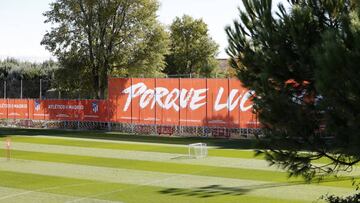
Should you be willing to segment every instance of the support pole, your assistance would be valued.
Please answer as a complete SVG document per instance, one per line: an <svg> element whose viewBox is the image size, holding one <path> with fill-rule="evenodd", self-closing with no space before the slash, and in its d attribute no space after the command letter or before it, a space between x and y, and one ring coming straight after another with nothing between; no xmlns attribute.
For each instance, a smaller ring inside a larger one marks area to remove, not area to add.
<svg viewBox="0 0 360 203"><path fill-rule="evenodd" d="M21 81L21 85L20 89L21 87L20 92L21 90L20 94L20 97L22 100L23 96L23 80L21 79L20 83Z"/></svg>
<svg viewBox="0 0 360 203"><path fill-rule="evenodd" d="M42 99L42 79L40 79L40 85L39 83L40 90L39 95L39 99Z"/></svg>
<svg viewBox="0 0 360 203"><path fill-rule="evenodd" d="M6 81L4 81L4 99L6 99Z"/></svg>

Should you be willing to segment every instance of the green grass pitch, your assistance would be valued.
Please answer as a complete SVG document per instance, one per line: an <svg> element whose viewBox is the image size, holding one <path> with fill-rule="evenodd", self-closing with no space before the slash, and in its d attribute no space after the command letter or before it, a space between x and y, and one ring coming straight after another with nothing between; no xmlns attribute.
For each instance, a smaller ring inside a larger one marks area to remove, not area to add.
<svg viewBox="0 0 360 203"><path fill-rule="evenodd" d="M349 195L354 193L352 179L358 176L360 172L356 169L350 174L338 178L330 177L320 182L306 183L300 178L288 178L287 173L275 167L271 167L260 157L254 157L254 142L250 140L228 140L201 138L178 138L143 136L100 132L21 129L0 128L0 202L157 202L242 202L247 203L258 202L262 203L313 202L323 202L320 197L327 194ZM209 147L209 156L203 159L192 159L187 156L187 144L204 141ZM6 160L5 139L9 135L12 141L11 150L11 160Z"/></svg>

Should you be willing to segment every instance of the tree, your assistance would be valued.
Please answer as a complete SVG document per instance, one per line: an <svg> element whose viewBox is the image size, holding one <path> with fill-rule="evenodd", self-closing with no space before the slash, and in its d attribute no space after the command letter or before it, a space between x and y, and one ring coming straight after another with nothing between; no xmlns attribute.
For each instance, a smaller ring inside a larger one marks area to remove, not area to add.
<svg viewBox="0 0 360 203"><path fill-rule="evenodd" d="M345 0L288 0L289 8L280 3L276 12L272 12L272 0L243 0L245 10L240 11L240 21L235 21L233 27L226 28L229 44L227 51L231 58L231 64L246 87L255 90L254 100L254 108L263 126L264 139L260 139L260 144L265 145L266 149L257 153L263 153L270 164L275 164L289 171L290 175L303 175L308 181L317 175L326 175L343 170L347 170L360 161L360 151L358 147L360 143L359 101L360 95L357 66L359 58L359 15L357 1ZM325 157L329 162L323 165L315 165L314 161Z"/></svg>
<svg viewBox="0 0 360 203"><path fill-rule="evenodd" d="M11 58L9 58L4 60L0 60L0 78L1 82L0 95L5 96L3 85L3 81L6 81L6 98L20 98L21 96L24 98L39 98L40 84L40 79L42 82L42 95L47 96L48 91L53 87L55 82L54 77L55 73L59 68L58 64L53 61L45 61L41 63L36 63L24 62ZM22 95L20 94L22 89Z"/></svg>
<svg viewBox="0 0 360 203"><path fill-rule="evenodd" d="M188 76L191 74L207 77L211 75L212 71L216 68L217 62L215 58L217 54L218 46L210 37L209 38L207 24L201 19L194 19L189 16L185 15L181 18L177 17L170 26L170 54L166 56L166 62L167 64L164 73L171 75L184 75Z"/></svg>
<svg viewBox="0 0 360 203"><path fill-rule="evenodd" d="M156 12L159 6L157 0L58 0L50 5L50 10L44 14L48 19L44 22L53 24L52 30L46 33L41 43L58 58L59 62L64 68L61 73L66 74L65 86L72 88L80 88L86 91L95 92L97 98L104 98L107 86L107 79L108 75L121 76L128 76L132 74L137 74L140 72L145 75L161 73L164 66L164 55L167 51L167 36L163 28L158 22L156 18Z"/></svg>
<svg viewBox="0 0 360 203"><path fill-rule="evenodd" d="M359 148L360 140L360 113L360 108L359 104L360 100L360 73L359 69L360 57L360 6L353 4L353 9L341 21L341 25L339 29L329 29L323 34L321 44L313 52L317 67L315 73L316 83L316 87L323 98L319 104L323 106L326 111L324 111L324 117L325 133L334 138L334 145L339 153L344 155L341 159L341 163L348 165L352 165L360 161L360 152Z"/></svg>

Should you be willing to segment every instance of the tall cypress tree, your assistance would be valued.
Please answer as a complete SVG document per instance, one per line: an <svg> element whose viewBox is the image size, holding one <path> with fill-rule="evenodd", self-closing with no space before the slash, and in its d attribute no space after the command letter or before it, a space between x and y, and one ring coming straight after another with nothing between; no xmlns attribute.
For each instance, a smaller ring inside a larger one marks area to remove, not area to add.
<svg viewBox="0 0 360 203"><path fill-rule="evenodd" d="M351 144L360 145L360 139L357 130L360 124L357 115L360 111L358 103L360 96L360 86L355 75L358 56L358 38L354 32L359 24L356 9L356 1L346 0L288 0L288 7L279 3L275 13L270 0L243 0L244 10L240 10L240 21L235 21L232 27L226 28L229 44L227 52L231 58L231 66L237 70L239 78L247 88L255 90L254 108L263 126L263 131L265 138L260 140L268 150L258 151L264 154L270 164L275 164L289 171L290 175L301 175L309 180L318 174L327 174L346 169L360 161L360 156L356 147L348 148ZM325 157L331 162L322 166L314 165L313 161ZM336 83L342 78L344 82ZM343 85L341 89L337 84Z"/></svg>

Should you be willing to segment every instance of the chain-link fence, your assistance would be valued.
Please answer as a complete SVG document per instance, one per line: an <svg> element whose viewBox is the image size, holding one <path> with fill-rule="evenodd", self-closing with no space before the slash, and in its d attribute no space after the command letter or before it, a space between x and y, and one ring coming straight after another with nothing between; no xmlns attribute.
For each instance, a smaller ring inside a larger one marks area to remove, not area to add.
<svg viewBox="0 0 360 203"><path fill-rule="evenodd" d="M68 91L61 88L57 85L56 81L47 79L9 79L7 80L0 80L0 98L21 99L27 99L25 98L33 99L37 98L38 99L92 99L94 95L91 95L80 90L74 90Z"/></svg>
<svg viewBox="0 0 360 203"><path fill-rule="evenodd" d="M192 126L187 126L187 124L179 123L179 125L160 124L141 124L134 122L128 123L124 121L114 122L92 122L88 121L56 120L52 120L30 119L30 117L25 117L28 119L18 119L14 117L13 119L8 118L0 119L0 125L4 126L23 127L48 128L73 129L92 129L103 130L120 131L125 133L149 135L165 135L188 136L222 137L229 138L249 138L261 134L261 130L257 126L253 127L249 126L242 128L232 128L229 126L239 126L234 124L226 127ZM79 101L83 99L93 99L93 95L89 95L79 90L65 91L57 86L56 81L43 79L34 79L28 80L16 79L0 81L0 98L15 99L43 99L47 100L60 99L75 99ZM164 120L170 117L174 117L174 115L158 111L155 116ZM231 123L234 118L241 118L239 109L236 113L232 113L225 119L230 121ZM216 100L217 95L213 93L207 93L207 96L212 102ZM214 120L223 120L224 118L217 117L214 112L210 112L213 117L208 117ZM138 111L137 117L141 118L146 116L144 111ZM141 81L146 80L143 78L137 78L134 80ZM113 108L115 107L107 107L107 109ZM122 97L126 99L126 95ZM131 111L132 113L136 113L135 111ZM213 108L205 108L209 109Z"/></svg>
<svg viewBox="0 0 360 203"><path fill-rule="evenodd" d="M253 139L257 136L262 136L262 131L258 128L235 128L217 127L195 126L177 126L148 124L148 125L141 124L127 123L99 122L85 121L51 121L39 120L17 119L0 119L0 126L7 127L33 128L56 129L92 130L117 131L119 132L137 135L166 136L193 137L223 138L232 139Z"/></svg>

